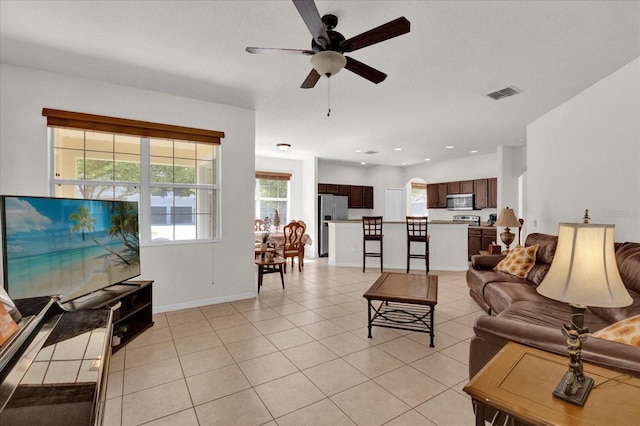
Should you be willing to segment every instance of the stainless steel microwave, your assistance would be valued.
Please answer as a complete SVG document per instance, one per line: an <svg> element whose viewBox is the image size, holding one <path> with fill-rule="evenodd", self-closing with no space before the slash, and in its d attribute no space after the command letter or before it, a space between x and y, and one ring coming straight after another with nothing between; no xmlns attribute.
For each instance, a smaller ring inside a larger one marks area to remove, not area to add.
<svg viewBox="0 0 640 426"><path fill-rule="evenodd" d="M447 195L446 199L447 205L447 209L456 211L465 210L475 210L475 201L474 194L456 194L454 195Z"/></svg>

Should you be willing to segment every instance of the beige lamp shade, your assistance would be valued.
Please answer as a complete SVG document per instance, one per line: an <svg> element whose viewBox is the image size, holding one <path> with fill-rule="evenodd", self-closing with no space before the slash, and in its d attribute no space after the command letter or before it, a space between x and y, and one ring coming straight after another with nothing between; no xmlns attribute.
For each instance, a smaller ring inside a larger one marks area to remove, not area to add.
<svg viewBox="0 0 640 426"><path fill-rule="evenodd" d="M614 225L560 223L559 227L557 247L551 267L542 282L537 288L538 293L549 298L573 304L589 306L606 307L620 307L630 305L633 301L621 279L616 261L614 249Z"/></svg>
<svg viewBox="0 0 640 426"><path fill-rule="evenodd" d="M513 210L508 207L503 208L496 222L495 221L495 226L506 227L510 228L513 227L520 227L520 223Z"/></svg>

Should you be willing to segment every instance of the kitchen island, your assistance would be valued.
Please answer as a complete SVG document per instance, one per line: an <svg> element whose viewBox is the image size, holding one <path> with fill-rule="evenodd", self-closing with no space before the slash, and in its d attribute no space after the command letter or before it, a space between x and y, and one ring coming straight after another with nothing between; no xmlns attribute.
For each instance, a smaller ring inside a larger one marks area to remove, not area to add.
<svg viewBox="0 0 640 426"><path fill-rule="evenodd" d="M430 270L463 271L468 269L467 241L468 237L468 224L445 221L434 221L428 223L428 233L430 237ZM329 264L333 266L362 267L363 233L362 220L329 221ZM407 249L406 244L406 222L383 222L384 264L384 269L397 269L406 270ZM411 259L411 272L425 270L424 261L419 259ZM367 258L367 268L379 268L380 260L376 258ZM413 251L420 251L418 243L412 243Z"/></svg>

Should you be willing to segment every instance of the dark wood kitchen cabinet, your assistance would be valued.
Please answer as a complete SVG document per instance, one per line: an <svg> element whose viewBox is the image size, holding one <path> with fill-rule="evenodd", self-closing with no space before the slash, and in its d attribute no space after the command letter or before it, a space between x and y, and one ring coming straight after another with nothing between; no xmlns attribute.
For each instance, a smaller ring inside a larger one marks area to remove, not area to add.
<svg viewBox="0 0 640 426"><path fill-rule="evenodd" d="M488 206L486 207L493 208L497 208L497 178L489 178L488 180L487 178L488 188L488 192L487 196L488 200Z"/></svg>
<svg viewBox="0 0 640 426"><path fill-rule="evenodd" d="M373 186L361 186L351 185L350 187L349 208L354 208L373 209Z"/></svg>
<svg viewBox="0 0 640 426"><path fill-rule="evenodd" d="M371 186L364 186L363 189L363 208L368 209L373 209L374 207L374 188Z"/></svg>
<svg viewBox="0 0 640 426"><path fill-rule="evenodd" d="M460 185L460 194L469 194L474 193L474 181L472 180L468 180L466 181L461 181L459 187Z"/></svg>
<svg viewBox="0 0 640 426"><path fill-rule="evenodd" d="M470 226L468 230L468 257L470 261L472 255L478 254L482 250L487 250L490 243L496 243L497 232L495 227L478 227Z"/></svg>
<svg viewBox="0 0 640 426"><path fill-rule="evenodd" d="M318 194L329 194L348 197L348 208L354 208L373 209L374 190L373 186L354 185L336 184L318 183Z"/></svg>
<svg viewBox="0 0 640 426"><path fill-rule="evenodd" d="M453 182L448 182L447 185L447 194L461 194L460 183L459 181L455 181Z"/></svg>
<svg viewBox="0 0 640 426"><path fill-rule="evenodd" d="M486 208L488 207L488 188L487 179L478 179L473 181L474 190L475 198L475 207L479 209Z"/></svg>
<svg viewBox="0 0 640 426"><path fill-rule="evenodd" d="M362 208L363 204L363 187L359 186L351 185L350 190L350 195L348 205L349 208Z"/></svg>
<svg viewBox="0 0 640 426"><path fill-rule="evenodd" d="M443 182L445 183L427 184L427 208L446 208L446 197L448 193L449 182Z"/></svg>

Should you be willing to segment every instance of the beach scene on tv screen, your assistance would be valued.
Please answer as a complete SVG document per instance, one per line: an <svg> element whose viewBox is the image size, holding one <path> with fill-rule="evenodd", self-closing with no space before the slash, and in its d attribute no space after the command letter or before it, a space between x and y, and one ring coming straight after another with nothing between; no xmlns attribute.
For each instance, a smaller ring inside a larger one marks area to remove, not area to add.
<svg viewBox="0 0 640 426"><path fill-rule="evenodd" d="M140 274L138 219L137 204L132 202L28 197L4 197L6 276L9 295L15 299L41 296L60 295L63 302L123 281Z"/></svg>

